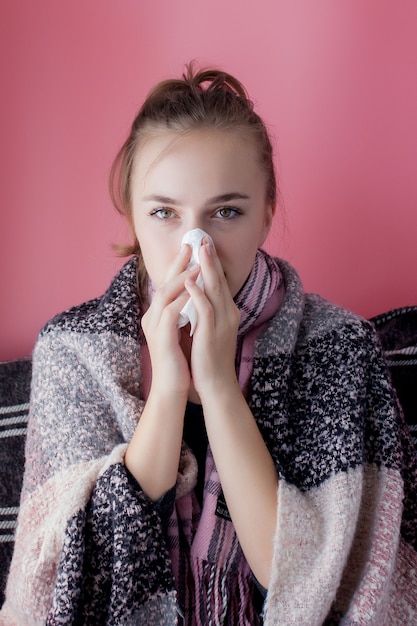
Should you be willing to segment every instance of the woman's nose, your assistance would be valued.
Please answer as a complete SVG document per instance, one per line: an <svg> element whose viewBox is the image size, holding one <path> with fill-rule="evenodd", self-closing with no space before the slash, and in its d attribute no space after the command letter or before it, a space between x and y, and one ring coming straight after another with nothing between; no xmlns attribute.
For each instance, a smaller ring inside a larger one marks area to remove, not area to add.
<svg viewBox="0 0 417 626"><path fill-rule="evenodd" d="M195 229L200 229L206 231L204 232L208 232L207 227L206 220L200 217L196 216L190 216L190 218L189 219L184 221L184 233Z"/></svg>
<svg viewBox="0 0 417 626"><path fill-rule="evenodd" d="M203 219L193 219L195 220L190 220L185 224L182 230L182 236L189 232L193 230L200 230L213 237L211 230L207 224Z"/></svg>

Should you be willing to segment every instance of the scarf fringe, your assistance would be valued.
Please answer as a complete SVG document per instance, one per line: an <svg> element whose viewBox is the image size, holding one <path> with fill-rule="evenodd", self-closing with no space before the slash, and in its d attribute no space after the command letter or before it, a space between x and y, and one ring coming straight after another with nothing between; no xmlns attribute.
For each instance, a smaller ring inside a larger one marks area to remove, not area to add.
<svg viewBox="0 0 417 626"><path fill-rule="evenodd" d="M256 626L260 624L259 617L254 609L252 599L254 588L254 584L249 568L244 572L240 568L233 571L218 567L218 563L208 563L194 558L190 564L199 588L195 590L195 605L192 609L190 617L185 623L189 626L223 626L231 624L238 626Z"/></svg>

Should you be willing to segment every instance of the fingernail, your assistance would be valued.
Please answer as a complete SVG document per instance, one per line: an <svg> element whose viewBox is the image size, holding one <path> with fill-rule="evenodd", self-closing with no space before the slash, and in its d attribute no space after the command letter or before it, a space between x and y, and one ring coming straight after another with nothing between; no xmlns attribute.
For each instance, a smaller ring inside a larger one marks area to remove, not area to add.
<svg viewBox="0 0 417 626"><path fill-rule="evenodd" d="M212 255L213 251L213 246L211 242L212 241L206 240L205 245L206 251L208 255Z"/></svg>

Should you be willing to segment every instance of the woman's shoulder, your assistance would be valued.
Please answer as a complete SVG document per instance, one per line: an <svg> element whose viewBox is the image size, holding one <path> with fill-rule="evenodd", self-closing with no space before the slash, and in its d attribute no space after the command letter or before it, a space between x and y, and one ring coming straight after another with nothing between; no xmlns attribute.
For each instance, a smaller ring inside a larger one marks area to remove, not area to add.
<svg viewBox="0 0 417 626"><path fill-rule="evenodd" d="M288 262L278 259L279 266L284 278L286 289L285 297L282 306L270 323L265 335L266 342L284 352L291 352L302 349L307 344L318 343L331 339L331 343L343 342L347 345L361 342L365 344L374 345L376 338L376 333L371 323L356 313L331 302L318 294L305 292L302 282L297 272Z"/></svg>
<svg viewBox="0 0 417 626"><path fill-rule="evenodd" d="M300 330L305 338L312 339L323 336L328 334L344 336L350 336L363 339L376 336L373 326L370 322L353 311L342 307L329 301L317 294L311 293L306 293L305 298L302 322Z"/></svg>
<svg viewBox="0 0 417 626"><path fill-rule="evenodd" d="M64 332L91 333L96 334L104 332L112 332L119 335L138 337L139 329L138 323L140 312L139 299L136 286L136 272L137 262L136 258L131 258L118 272L103 295L77 305L59 313L46 323L40 332L40 338L51 333Z"/></svg>

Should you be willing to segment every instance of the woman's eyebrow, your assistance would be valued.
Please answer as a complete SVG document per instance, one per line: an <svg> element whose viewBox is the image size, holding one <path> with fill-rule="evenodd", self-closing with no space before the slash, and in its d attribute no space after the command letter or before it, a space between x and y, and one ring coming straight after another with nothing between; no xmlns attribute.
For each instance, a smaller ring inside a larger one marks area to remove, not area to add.
<svg viewBox="0 0 417 626"><path fill-rule="evenodd" d="M150 201L157 202L163 204L167 204L174 205L178 204L178 201L170 197L156 194L152 194L147 196L146 196L142 199L145 201Z"/></svg>
<svg viewBox="0 0 417 626"><path fill-rule="evenodd" d="M213 197L207 200L206 205L216 204L241 199L250 199L249 195L238 192L229 192L227 193L221 194ZM142 199L145 201L149 201L161 203L161 204L174 205L174 206L180 204L180 202L168 196L156 194L149 194Z"/></svg>
<svg viewBox="0 0 417 626"><path fill-rule="evenodd" d="M227 193L216 196L212 198L208 201L208 204L215 204L224 202L228 202L239 199L250 199L250 195L244 194L237 192L229 192L231 193Z"/></svg>

